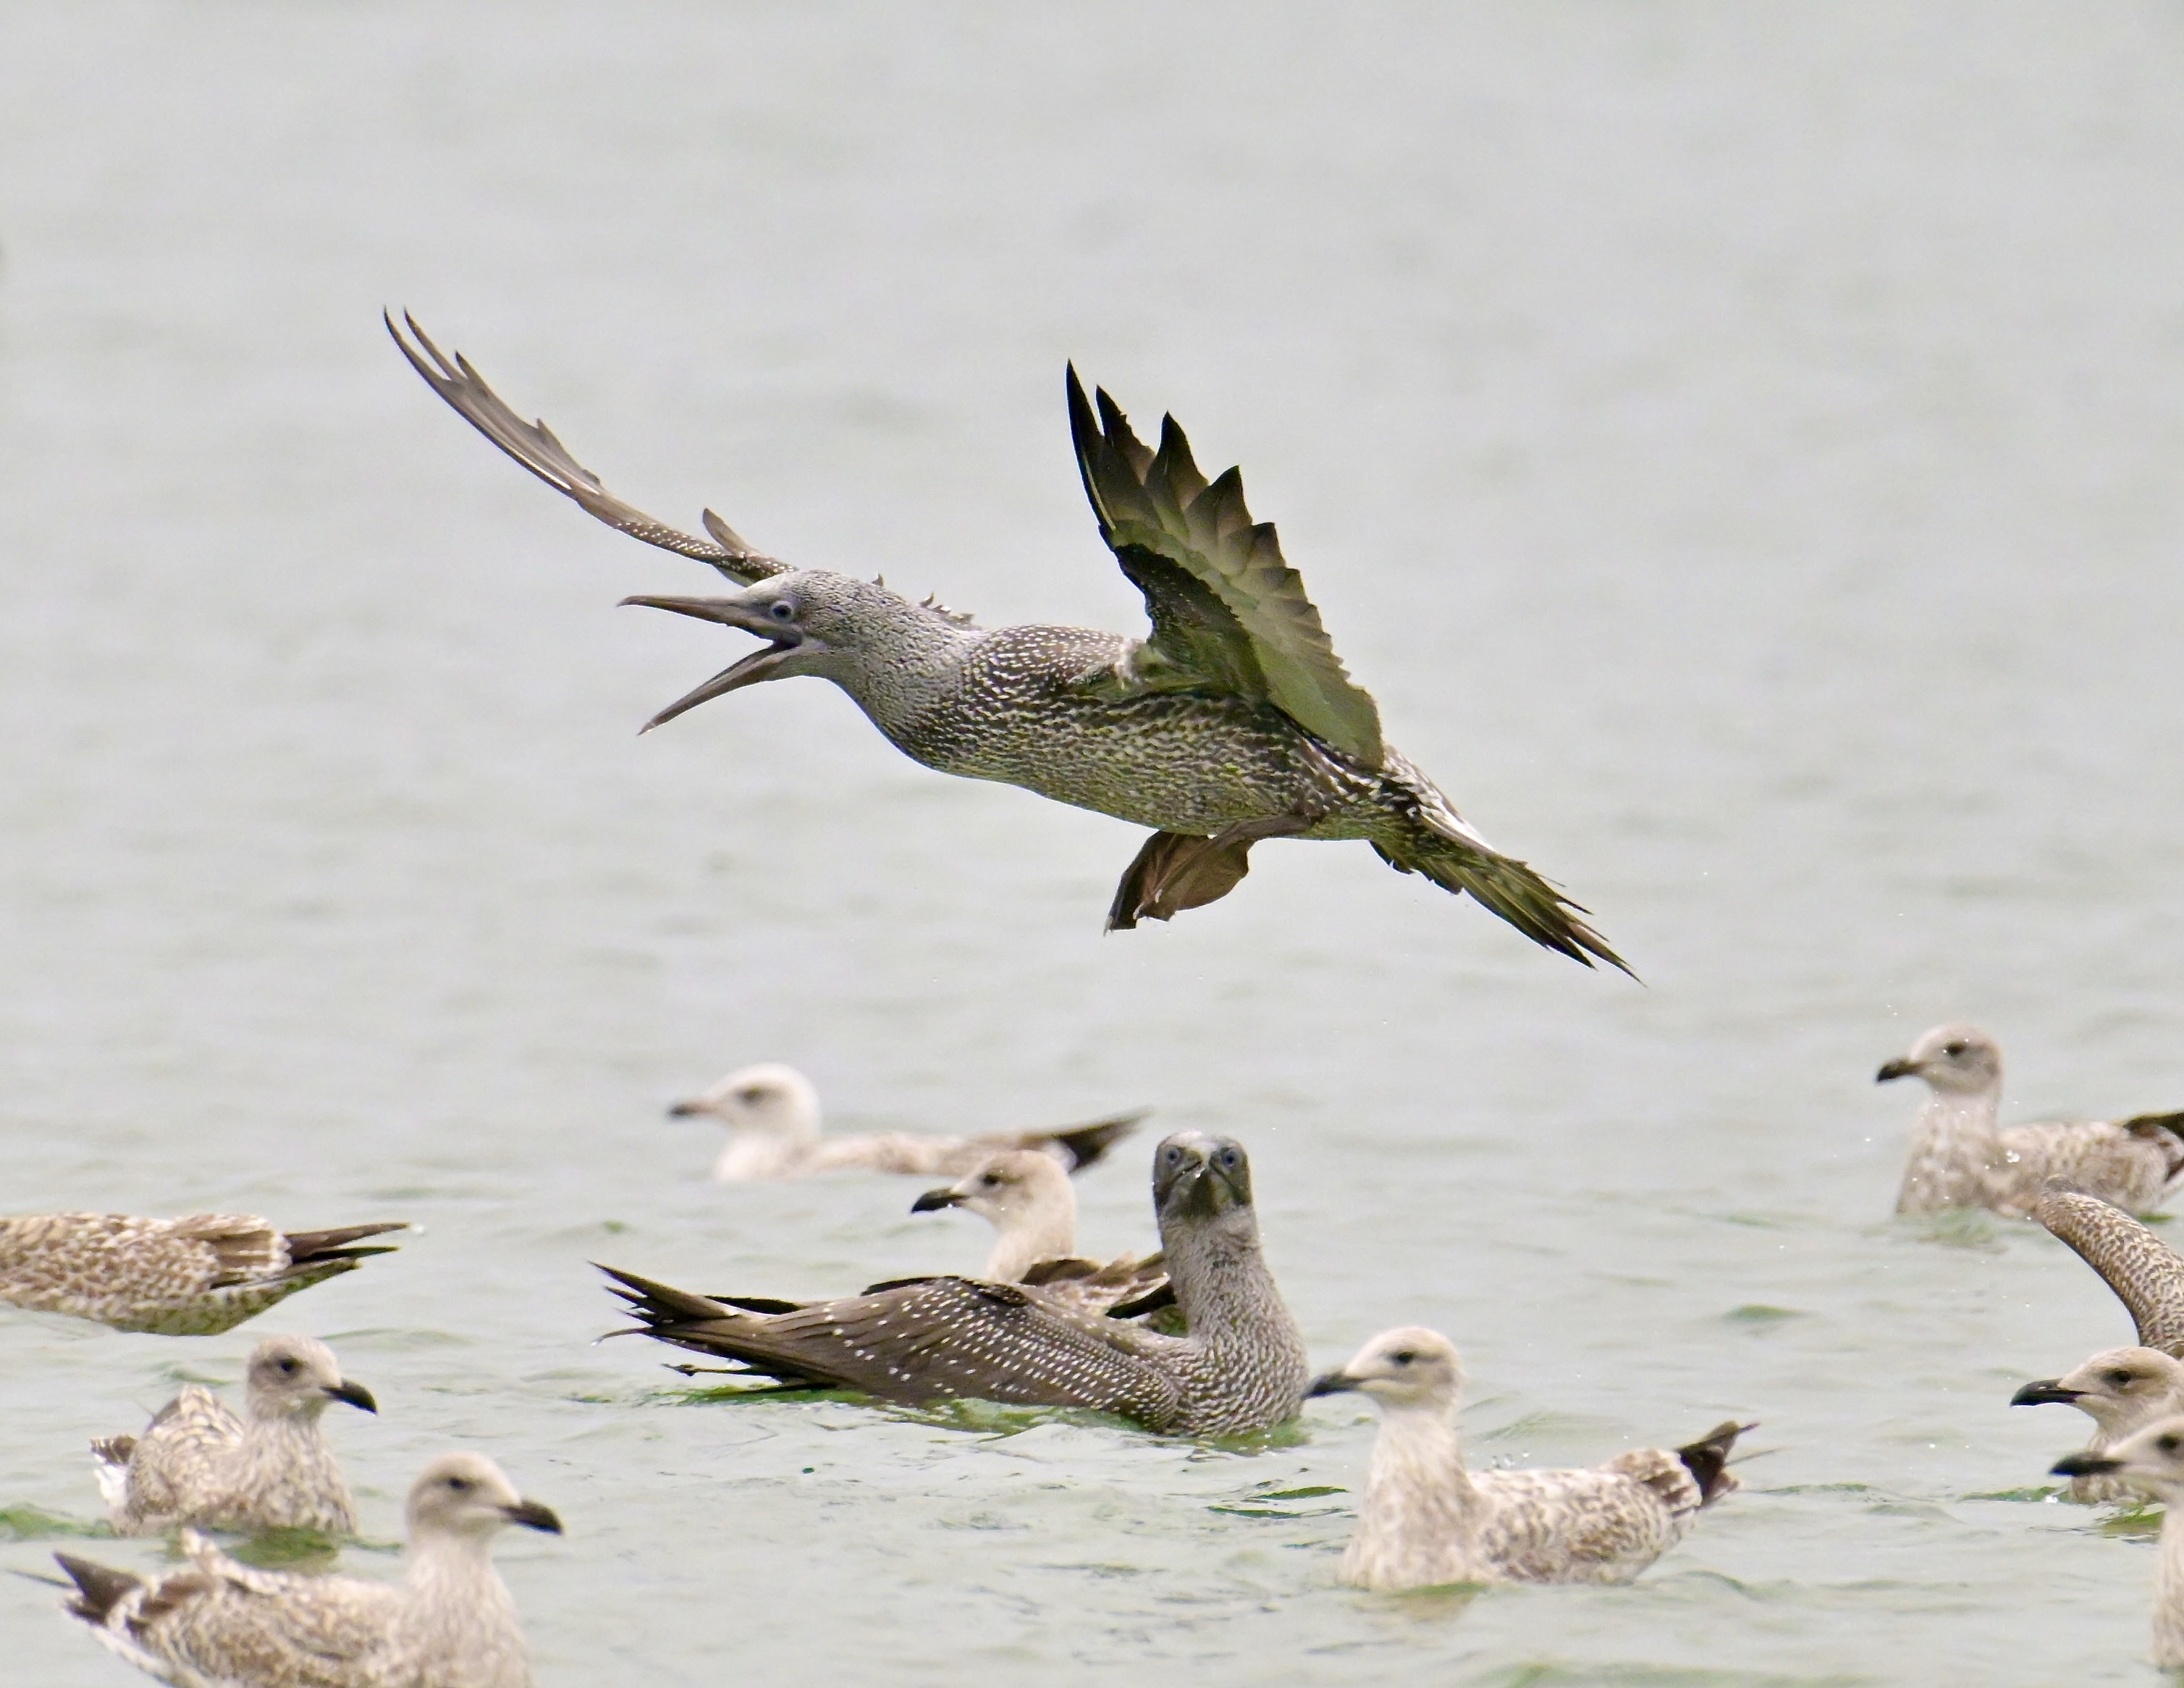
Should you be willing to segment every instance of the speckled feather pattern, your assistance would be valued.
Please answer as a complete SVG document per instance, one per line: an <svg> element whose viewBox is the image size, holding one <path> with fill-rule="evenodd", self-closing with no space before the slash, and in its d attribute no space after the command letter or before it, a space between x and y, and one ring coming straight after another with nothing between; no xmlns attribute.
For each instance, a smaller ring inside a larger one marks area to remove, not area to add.
<svg viewBox="0 0 2184 1688"><path fill-rule="evenodd" d="M121 1493L110 1517L116 1531L125 1535L162 1534L181 1526L247 1531L300 1528L337 1535L354 1533L353 1498L315 1414L292 1421L242 1418L202 1387L189 1385L131 1444L125 1469L117 1474Z"/></svg>
<svg viewBox="0 0 2184 1688"><path fill-rule="evenodd" d="M1899 1213L1930 1212L1953 1206L1982 1206L2013 1217L2031 1217L2046 1184L2057 1179L2132 1212L2151 1211L2184 1173L2184 1138L2150 1119L2124 1122L2042 1122L2003 1128L1997 1124L1997 1096L1935 1094L1922 1106L1897 1206Z"/></svg>
<svg viewBox="0 0 2184 1688"><path fill-rule="evenodd" d="M170 1220L98 1213L64 1213L0 1219L0 1301L28 1310L67 1314L128 1331L178 1335L211 1334L229 1329L304 1289L358 1266L357 1259L337 1256L302 1263L292 1262L289 1237L254 1216L199 1215Z"/></svg>

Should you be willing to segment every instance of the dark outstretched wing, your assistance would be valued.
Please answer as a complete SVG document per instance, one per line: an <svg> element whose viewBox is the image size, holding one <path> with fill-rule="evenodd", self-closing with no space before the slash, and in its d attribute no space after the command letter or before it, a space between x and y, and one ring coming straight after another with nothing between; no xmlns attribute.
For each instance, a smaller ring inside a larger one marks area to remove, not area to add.
<svg viewBox="0 0 2184 1688"><path fill-rule="evenodd" d="M1383 751L1377 709L1371 697L1349 678L1299 577L1281 555L1273 524L1251 521L1236 468L1209 484L1195 466L1182 429L1165 416L1158 452L1146 448L1105 390L1097 393L1097 420L1072 366L1067 378L1072 432L1083 481L1105 540L1145 597L1153 634L1134 659L1139 681L1154 690L1207 690L1273 704L1311 733L1370 768L1380 766Z"/></svg>
<svg viewBox="0 0 2184 1688"><path fill-rule="evenodd" d="M2033 1214L2039 1223L2083 1258L2108 1284L2130 1312L2136 1326L2139 1344L2184 1359L2184 1259L2137 1220L2108 1202L2081 1192L2051 1184L2040 1196Z"/></svg>
<svg viewBox="0 0 2184 1688"><path fill-rule="evenodd" d="M1027 1132L994 1139L1011 1148L1045 1151L1050 1147L1061 1149L1070 1158L1067 1170L1073 1173L1097 1162L1117 1142L1134 1131L1152 1111L1141 1108L1074 1127L1048 1131Z"/></svg>
<svg viewBox="0 0 2184 1688"><path fill-rule="evenodd" d="M964 1396L1021 1404L1084 1407L1117 1413L1157 1429L1173 1419L1178 1407L1176 1381L1134 1352L1125 1340L1045 1308L1034 1295L1014 1286L952 1277L934 1278L771 1316L746 1313L634 1275L603 1267L646 1333L684 1348L737 1361L765 1376L850 1389L910 1404Z"/></svg>
<svg viewBox="0 0 2184 1688"><path fill-rule="evenodd" d="M388 331L409 362L444 401L508 455L603 522L648 543L710 564L728 578L746 584L786 571L786 565L756 553L709 510L702 517L711 540L688 534L636 510L608 492L595 475L577 462L543 421L526 423L498 396L461 354L444 355L414 320L404 313L410 339L383 313Z"/></svg>

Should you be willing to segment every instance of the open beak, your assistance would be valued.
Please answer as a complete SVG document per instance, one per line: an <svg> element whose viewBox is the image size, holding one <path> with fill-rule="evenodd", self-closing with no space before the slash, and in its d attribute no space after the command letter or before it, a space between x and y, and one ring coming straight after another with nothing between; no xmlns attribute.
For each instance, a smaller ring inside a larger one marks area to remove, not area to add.
<svg viewBox="0 0 2184 1688"><path fill-rule="evenodd" d="M557 1515L550 1509L538 1503L526 1499L504 1509L504 1515L510 1522L538 1530L558 1535L563 1533L563 1527Z"/></svg>
<svg viewBox="0 0 2184 1688"><path fill-rule="evenodd" d="M2120 1460L2089 1452L2081 1452L2066 1456L2051 1467L2051 1474L2072 1477L2109 1474L2121 1469L2124 1462Z"/></svg>
<svg viewBox="0 0 2184 1688"><path fill-rule="evenodd" d="M330 1399L341 1401L369 1412L376 1413L376 1401L371 1392L362 1384L348 1379L344 1379L339 1383L326 1388L324 1392Z"/></svg>
<svg viewBox="0 0 2184 1688"><path fill-rule="evenodd" d="M768 641L767 648L749 655L659 712L640 729L640 735L710 699L772 677L788 655L811 643L800 630L777 621L738 599L635 596L621 600L623 606L651 607L715 622L752 633Z"/></svg>
<svg viewBox="0 0 2184 1688"><path fill-rule="evenodd" d="M1361 1387L1360 1382L1341 1369L1321 1374L1312 1382L1306 1391L1307 1397L1354 1391Z"/></svg>
<svg viewBox="0 0 2184 1688"><path fill-rule="evenodd" d="M2009 1402L2014 1407L2043 1404L2074 1404L2086 1392L2064 1387L2058 1379L2031 1381L2017 1390Z"/></svg>
<svg viewBox="0 0 2184 1688"><path fill-rule="evenodd" d="M963 1198L953 1187L944 1187L928 1190L920 1195L914 1201L910 1211L914 1213L936 1211L958 1206Z"/></svg>
<svg viewBox="0 0 2184 1688"><path fill-rule="evenodd" d="M1885 1083L1914 1075L1918 1072L1917 1064L1906 1058L1899 1057L1887 1061L1877 1072L1875 1083Z"/></svg>

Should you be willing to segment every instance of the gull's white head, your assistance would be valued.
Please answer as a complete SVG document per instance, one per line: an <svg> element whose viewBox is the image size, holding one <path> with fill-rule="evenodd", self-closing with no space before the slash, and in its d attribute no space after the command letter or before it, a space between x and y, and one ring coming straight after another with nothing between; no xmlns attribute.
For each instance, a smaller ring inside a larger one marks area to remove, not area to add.
<svg viewBox="0 0 2184 1688"><path fill-rule="evenodd" d="M741 1068L725 1076L697 1098L677 1103L668 1110L671 1117L710 1115L733 1129L797 1142L816 1140L821 1134L822 1118L818 1095L811 1082L798 1070L782 1063L762 1063Z"/></svg>
<svg viewBox="0 0 2184 1688"><path fill-rule="evenodd" d="M246 1399L251 1417L262 1420L316 1418L332 1401L339 1401L376 1414L376 1401L367 1388L345 1379L336 1357L326 1345L309 1337L278 1336L260 1340L251 1354L246 1374Z"/></svg>
<svg viewBox="0 0 2184 1688"><path fill-rule="evenodd" d="M2172 1507L2184 1504L2184 1416L2170 1416L2147 1426L2104 1453L2083 1452L2069 1455L2052 1467L2053 1474L2071 1477L2109 1475Z"/></svg>
<svg viewBox="0 0 2184 1688"><path fill-rule="evenodd" d="M2184 1363L2157 1350L2132 1345L2098 1353L2064 1376L2027 1383L2012 1396L2011 1405L2070 1404L2092 1418L2107 1440L2125 1436L2153 1418L2184 1412Z"/></svg>
<svg viewBox="0 0 2184 1688"><path fill-rule="evenodd" d="M954 1184L925 1192L914 1201L911 1212L927 1212L951 1206L967 1209L988 1219L998 1230L1012 1231L1028 1224L1046 1224L1066 1216L1073 1232L1077 1199L1068 1175L1053 1157L1038 1150L1006 1150L994 1154Z"/></svg>
<svg viewBox="0 0 2184 1688"><path fill-rule="evenodd" d="M1446 1336L1424 1327L1402 1327L1386 1331L1370 1340L1345 1367L1316 1379L1307 1392L1315 1396L1351 1391L1366 1393L1388 1408L1421 1407L1452 1412L1461 1395L1462 1374L1457 1350Z"/></svg>
<svg viewBox="0 0 2184 1688"><path fill-rule="evenodd" d="M1921 1035L1906 1056L1890 1061L1880 1068L1875 1081L1883 1083L1913 1075L1923 1079L1936 1093L1964 1095L1998 1095L2003 1078L2003 1056L1997 1040L1982 1029L1965 1023L1935 1027Z"/></svg>
<svg viewBox="0 0 2184 1688"><path fill-rule="evenodd" d="M413 1542L436 1537L482 1540L511 1524L558 1535L562 1524L551 1509L521 1497L494 1462L477 1453L459 1452L441 1456L428 1464L413 1485L407 1502L406 1519Z"/></svg>

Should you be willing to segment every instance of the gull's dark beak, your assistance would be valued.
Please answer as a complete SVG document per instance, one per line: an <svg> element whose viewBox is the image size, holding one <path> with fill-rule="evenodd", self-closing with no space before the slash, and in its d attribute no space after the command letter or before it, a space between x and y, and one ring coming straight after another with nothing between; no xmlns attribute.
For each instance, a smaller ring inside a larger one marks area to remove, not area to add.
<svg viewBox="0 0 2184 1688"><path fill-rule="evenodd" d="M963 1198L953 1187L943 1187L925 1191L914 1201L910 1211L914 1213L936 1211L957 1206Z"/></svg>
<svg viewBox="0 0 2184 1688"><path fill-rule="evenodd" d="M704 1101L697 1100L687 1100L676 1102L666 1111L668 1117L690 1117L709 1113L713 1111Z"/></svg>
<svg viewBox="0 0 2184 1688"><path fill-rule="evenodd" d="M1915 1074L1918 1069L1916 1064L1907 1058L1900 1057L1887 1061L1877 1072L1875 1083L1885 1083Z"/></svg>
<svg viewBox="0 0 2184 1688"><path fill-rule="evenodd" d="M2073 1404L2086 1392L2064 1387L2058 1379L2030 1381L2015 1392L2010 1401L2011 1406L2019 1407L2042 1404Z"/></svg>
<svg viewBox="0 0 2184 1688"><path fill-rule="evenodd" d="M621 600L623 606L651 607L711 621L752 633L768 641L768 648L749 654L659 712L639 730L644 733L710 699L773 677L787 657L810 643L800 629L738 599L635 596Z"/></svg>
<svg viewBox="0 0 2184 1688"><path fill-rule="evenodd" d="M326 1389L323 1392L331 1399L338 1401L369 1412L376 1413L376 1400L366 1387L352 1380L345 1379Z"/></svg>
<svg viewBox="0 0 2184 1688"><path fill-rule="evenodd" d="M1361 1387L1360 1382L1341 1369L1323 1373L1313 1379L1306 1391L1307 1397L1354 1391Z"/></svg>
<svg viewBox="0 0 2184 1688"><path fill-rule="evenodd" d="M2123 1461L2089 1452L2080 1452L2065 1456L2051 1468L2051 1474L2072 1477L2109 1474L2122 1469Z"/></svg>
<svg viewBox="0 0 2184 1688"><path fill-rule="evenodd" d="M526 1499L504 1509L504 1515L510 1522L538 1530L558 1535L563 1533L563 1527L556 1514L550 1509L538 1503Z"/></svg>

